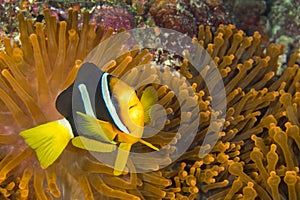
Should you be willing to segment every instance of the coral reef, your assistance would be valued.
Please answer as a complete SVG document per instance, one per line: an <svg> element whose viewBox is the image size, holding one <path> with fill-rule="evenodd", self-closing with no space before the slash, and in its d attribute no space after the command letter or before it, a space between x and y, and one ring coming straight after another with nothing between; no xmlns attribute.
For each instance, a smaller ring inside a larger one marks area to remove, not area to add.
<svg viewBox="0 0 300 200"><path fill-rule="evenodd" d="M16 42L19 39L18 22L16 19L19 12L22 12L25 17L29 17L28 16L37 18L41 11L43 7L43 1L37 0L29 2L30 1L15 1L13 0L9 1L5 0L1 0L0 3L0 51L4 50L4 44L3 38L8 37L13 38Z"/></svg>
<svg viewBox="0 0 300 200"><path fill-rule="evenodd" d="M93 11L92 18L92 22L90 23L102 24L106 27L111 27L115 29L116 29L122 28L131 29L137 26L137 23L135 18L129 11L122 7L114 7L106 5L102 5L104 6L97 6Z"/></svg>
<svg viewBox="0 0 300 200"><path fill-rule="evenodd" d="M224 3L227 11L231 13L230 17L231 17L233 22L237 27L238 28L243 30L249 35L253 35L254 32L257 31L262 35L262 42L264 43L268 42L269 36L267 30L267 22L268 24L267 16L265 16L265 14L267 6L265 1L263 0L243 0L245 1L237 0L231 1L225 0Z"/></svg>
<svg viewBox="0 0 300 200"><path fill-rule="evenodd" d="M218 115L211 107L212 98L208 91L204 80L210 69L209 63L200 74L188 62L188 58L184 59L179 71L186 78L181 79L172 75L172 70L166 67L163 71L148 67L140 74L129 73L127 80L129 84L140 80L151 79L159 81L154 86L158 93L159 104L165 107L169 117L160 133L146 140L164 149L162 158L150 157L139 163L129 160L128 171L119 177L112 176L113 170L97 160L86 151L77 149L71 145L67 146L60 159L47 169L41 169L33 151L27 147L19 135L19 131L60 117L54 106L56 96L74 80L76 73L86 56L100 41L104 41L113 34L113 29L109 27L104 35L105 26L89 24L89 16L87 12L83 13L83 28L78 28L77 11L69 10L68 22L56 22L55 16L50 16L50 10L44 10L45 26L41 23L32 24L31 20L18 15L21 45L11 44L10 39L4 39L5 51L0 53L0 104L0 132L0 197L4 199L135 199L283 199L297 199L300 191L299 157L300 147L300 104L300 69L296 63L297 53L291 55L287 67L280 77L275 76L278 66L278 59L284 47L272 44L265 48L261 48L261 35L256 31L253 36L247 37L244 32L231 25L220 25L217 29L201 25L197 37L193 39L207 50L216 64L223 79L227 96L227 109L225 122L219 140L210 153L199 159L199 151L211 119ZM161 162L167 162L174 151L174 145L165 146L175 137L180 121L191 118L190 113L180 113L178 101L173 92L164 84L168 79L181 93L189 110L200 109L200 124L191 148L175 162L162 169L151 165L153 159L161 159ZM107 64L107 71L117 76L124 74L136 66L149 63L152 57L148 49L130 51ZM152 168L153 172L135 174L137 168ZM133 151L148 151L142 146L136 145ZM158 123L161 117L157 114L153 119L153 123ZM167 79L160 80L154 75L160 73ZM182 85L184 79L190 82L192 86ZM138 91L139 97L143 91L142 87ZM191 31L195 31L197 27L191 27ZM221 125L215 123L216 129Z"/></svg>
<svg viewBox="0 0 300 200"><path fill-rule="evenodd" d="M217 1L199 1L177 0L172 1L154 1L150 3L150 14L154 20L154 21L157 26L167 28L178 31L182 33L187 33L191 37L196 36L197 30L198 25L210 25L213 29L217 28L219 24L226 24L230 23L230 19L225 11L221 2Z"/></svg>
<svg viewBox="0 0 300 200"><path fill-rule="evenodd" d="M294 49L300 49L300 24L299 20L300 2L298 1L288 1L274 1L271 6L268 16L270 22L271 28L270 33L271 31L271 40L278 44L285 44L285 52L287 55L291 54Z"/></svg>

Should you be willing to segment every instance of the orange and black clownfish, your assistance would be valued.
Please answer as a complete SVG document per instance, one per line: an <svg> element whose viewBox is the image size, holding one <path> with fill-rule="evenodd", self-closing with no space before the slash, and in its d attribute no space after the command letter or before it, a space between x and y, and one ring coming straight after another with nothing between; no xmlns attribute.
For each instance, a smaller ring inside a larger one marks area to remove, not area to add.
<svg viewBox="0 0 300 200"><path fill-rule="evenodd" d="M62 114L64 118L34 127L21 132L20 134L31 148L35 150L38 159L42 167L46 168L56 161L67 145L70 140L75 147L98 152L111 152L119 148L114 167L114 175L120 175L125 167L131 147L135 142L140 142L155 150L159 149L142 139L144 123L148 123L150 120L149 113L152 106L157 100L156 91L151 87L146 88L140 100L138 98L133 88L129 86L124 82L108 73L102 71L95 65L91 63L84 63L78 72L75 82L58 96L56 103L57 110Z"/></svg>

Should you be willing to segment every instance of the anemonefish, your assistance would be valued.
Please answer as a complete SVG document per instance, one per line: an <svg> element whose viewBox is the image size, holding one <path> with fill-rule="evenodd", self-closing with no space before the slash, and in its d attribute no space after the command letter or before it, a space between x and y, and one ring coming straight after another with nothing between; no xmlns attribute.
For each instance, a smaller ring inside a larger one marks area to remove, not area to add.
<svg viewBox="0 0 300 200"><path fill-rule="evenodd" d="M118 148L118 152L114 166L114 175L120 175L125 167L130 151L132 145L137 142L140 142L155 150L159 150L155 146L141 139L143 132L144 124L150 121L149 113L153 104L157 101L156 91L151 87L147 87L144 91L140 101L133 88L129 86L124 82L108 73L102 71L95 65L91 63L84 63L79 70L74 83L60 94L56 101L56 108L62 114L64 118L34 127L21 132L20 134L31 148L35 150L38 159L42 167L46 168L56 161L66 147L70 140L75 147L98 152L112 152Z"/></svg>

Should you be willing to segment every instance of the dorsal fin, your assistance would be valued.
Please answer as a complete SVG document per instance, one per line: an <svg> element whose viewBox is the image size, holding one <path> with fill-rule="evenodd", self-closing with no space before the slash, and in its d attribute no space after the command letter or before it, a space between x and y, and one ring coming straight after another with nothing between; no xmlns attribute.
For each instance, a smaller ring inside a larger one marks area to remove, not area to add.
<svg viewBox="0 0 300 200"><path fill-rule="evenodd" d="M56 108L59 113L66 118L72 117L72 97L73 85L75 84L73 84L59 94L56 100Z"/></svg>

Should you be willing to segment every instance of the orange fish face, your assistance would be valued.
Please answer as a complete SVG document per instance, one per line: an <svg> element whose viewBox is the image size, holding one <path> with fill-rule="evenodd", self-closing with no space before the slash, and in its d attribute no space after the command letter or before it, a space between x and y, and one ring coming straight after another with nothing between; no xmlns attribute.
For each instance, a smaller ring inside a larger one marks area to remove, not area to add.
<svg viewBox="0 0 300 200"><path fill-rule="evenodd" d="M110 81L110 86L113 96L114 101L120 118L124 124L129 130L131 135L135 137L141 137L143 132L144 120L144 109L133 88L127 85L127 84L120 80L116 78L112 78Z"/></svg>
<svg viewBox="0 0 300 200"><path fill-rule="evenodd" d="M128 107L129 115L130 119L138 126L144 126L144 110L142 105L135 92L133 92L130 98Z"/></svg>

